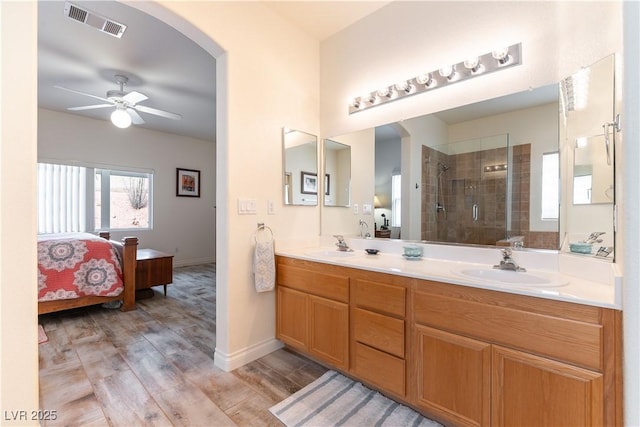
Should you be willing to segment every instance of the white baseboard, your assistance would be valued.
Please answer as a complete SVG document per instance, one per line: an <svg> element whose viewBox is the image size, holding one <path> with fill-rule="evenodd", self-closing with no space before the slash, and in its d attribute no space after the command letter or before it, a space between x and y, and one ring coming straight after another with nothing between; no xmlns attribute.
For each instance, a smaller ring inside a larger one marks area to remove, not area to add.
<svg viewBox="0 0 640 427"><path fill-rule="evenodd" d="M226 354L222 352L216 347L214 355L214 365L227 372L229 372L266 355L283 347L283 343L274 338L268 340L235 352L230 354Z"/></svg>

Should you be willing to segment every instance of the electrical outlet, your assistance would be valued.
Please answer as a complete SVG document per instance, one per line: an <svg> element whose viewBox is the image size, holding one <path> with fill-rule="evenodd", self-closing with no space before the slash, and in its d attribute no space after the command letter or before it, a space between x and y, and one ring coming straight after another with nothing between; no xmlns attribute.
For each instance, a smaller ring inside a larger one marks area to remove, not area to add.
<svg viewBox="0 0 640 427"><path fill-rule="evenodd" d="M358 204L354 204L353 207L353 213L357 215L359 212L359 208Z"/></svg>

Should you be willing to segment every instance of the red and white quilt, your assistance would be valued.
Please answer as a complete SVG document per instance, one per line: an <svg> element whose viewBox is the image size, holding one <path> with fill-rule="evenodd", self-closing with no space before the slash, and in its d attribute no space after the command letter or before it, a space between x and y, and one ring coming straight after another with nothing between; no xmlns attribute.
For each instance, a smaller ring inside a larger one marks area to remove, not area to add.
<svg viewBox="0 0 640 427"><path fill-rule="evenodd" d="M65 299L72 299L84 296L118 296L123 290L123 277L120 260L116 251L109 241L88 233L66 233L63 234L42 235L38 237L38 301L47 301Z"/></svg>

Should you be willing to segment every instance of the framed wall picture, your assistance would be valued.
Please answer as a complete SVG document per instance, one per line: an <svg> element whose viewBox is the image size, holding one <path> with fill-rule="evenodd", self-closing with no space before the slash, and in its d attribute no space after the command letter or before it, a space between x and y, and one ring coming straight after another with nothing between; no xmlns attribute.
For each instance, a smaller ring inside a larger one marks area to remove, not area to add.
<svg viewBox="0 0 640 427"><path fill-rule="evenodd" d="M301 194L317 194L318 184L317 177L316 173L307 172L301 171Z"/></svg>
<svg viewBox="0 0 640 427"><path fill-rule="evenodd" d="M196 170L177 168L176 189L176 196L185 197L200 197L200 171Z"/></svg>

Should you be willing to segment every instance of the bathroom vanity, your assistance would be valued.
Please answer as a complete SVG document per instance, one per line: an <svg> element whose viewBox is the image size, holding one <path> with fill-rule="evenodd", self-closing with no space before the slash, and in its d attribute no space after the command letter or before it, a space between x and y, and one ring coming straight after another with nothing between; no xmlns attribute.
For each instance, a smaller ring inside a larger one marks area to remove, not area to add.
<svg viewBox="0 0 640 427"><path fill-rule="evenodd" d="M404 260L400 254L367 255L361 250L345 254L322 251L297 251L280 251L277 260L277 337L290 347L354 378L444 424L461 426L516 425L622 425L621 361L621 311L616 307L608 285L581 295L573 291L584 284L579 279L554 274L555 285L531 287L493 283L489 280L468 279L452 273L472 264L423 258L417 261ZM599 286L585 281L585 288Z"/></svg>

